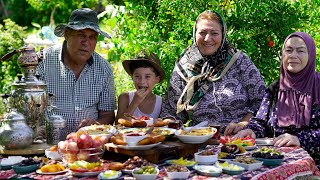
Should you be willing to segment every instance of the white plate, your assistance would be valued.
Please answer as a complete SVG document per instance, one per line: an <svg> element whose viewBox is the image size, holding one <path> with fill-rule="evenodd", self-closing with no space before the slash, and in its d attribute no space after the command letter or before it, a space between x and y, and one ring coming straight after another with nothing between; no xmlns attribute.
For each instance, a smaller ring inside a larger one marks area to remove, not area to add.
<svg viewBox="0 0 320 180"><path fill-rule="evenodd" d="M272 144L273 140L273 138L258 138L255 140L256 144L256 145L261 146L273 146L273 142Z"/></svg>
<svg viewBox="0 0 320 180"><path fill-rule="evenodd" d="M60 171L56 172L43 172L39 169L35 171L37 172L36 173L43 175L50 175L61 174L67 172L67 170Z"/></svg>
<svg viewBox="0 0 320 180"><path fill-rule="evenodd" d="M89 132L89 136L90 135L102 136L105 135L109 138L117 131L115 127L111 126L110 125L110 130L109 128L108 133L96 134L90 134ZM86 126L81 128L79 128L85 131L87 131L90 127L91 126ZM97 125L95 126L99 126L101 125ZM92 126L94 126L93 124ZM102 124L101 126L103 126Z"/></svg>
<svg viewBox="0 0 320 180"><path fill-rule="evenodd" d="M252 146L244 146L245 150L249 151L254 149L258 146L254 145Z"/></svg>
<svg viewBox="0 0 320 180"><path fill-rule="evenodd" d="M117 147L128 150L145 150L150 149L162 143L160 142L158 143L146 145L129 146L125 145L116 145Z"/></svg>
<svg viewBox="0 0 320 180"><path fill-rule="evenodd" d="M145 132L150 128L146 127L148 128L132 128L122 129L118 131L123 134L131 132L137 132L135 133L141 132ZM164 136L170 136L175 134L176 130L176 129L164 127L155 127L154 130L158 129L161 130L169 130L170 132L171 133Z"/></svg>
<svg viewBox="0 0 320 180"><path fill-rule="evenodd" d="M228 161L231 163L242 167L246 170L250 170L249 171L257 169L261 167L263 163L264 162L259 161L255 163L248 164L237 162L233 160L230 160L232 161Z"/></svg>
<svg viewBox="0 0 320 180"><path fill-rule="evenodd" d="M101 172L102 171L88 172L79 172L73 171L71 170L73 176L83 177L98 176Z"/></svg>
<svg viewBox="0 0 320 180"><path fill-rule="evenodd" d="M193 168L200 174L211 177L216 177L220 176L220 175L222 172L222 168L215 166L199 165L195 165Z"/></svg>
<svg viewBox="0 0 320 180"><path fill-rule="evenodd" d="M215 128L211 128L212 130L213 131L209 134L201 136L191 135L181 135L181 130L176 131L175 134L179 140L180 140L185 143L196 144L204 143L205 142L211 138L216 132L216 129ZM195 128L198 129L205 129L209 127L198 127L200 128ZM186 129L188 129L187 127Z"/></svg>
<svg viewBox="0 0 320 180"><path fill-rule="evenodd" d="M122 174L121 171L116 171L116 175L113 177L108 178L104 178L103 175L105 171L104 171L100 173L99 172L98 179L101 180L114 180L119 178L119 176L120 178Z"/></svg>

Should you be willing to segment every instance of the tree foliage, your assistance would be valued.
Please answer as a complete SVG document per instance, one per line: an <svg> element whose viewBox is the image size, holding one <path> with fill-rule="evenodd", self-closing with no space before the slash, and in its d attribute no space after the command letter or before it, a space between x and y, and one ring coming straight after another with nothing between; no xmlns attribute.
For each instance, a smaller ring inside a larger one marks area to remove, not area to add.
<svg viewBox="0 0 320 180"><path fill-rule="evenodd" d="M286 0L262 1L243 0L239 1L235 0L195 1L191 0L160 0L156 1L142 0L111 0L107 1L95 0L72 0L68 1L62 0L53 1L47 0L7 0L6 3L9 10L15 12L25 12L25 14L17 13L13 13L13 21L22 26L32 27L30 22L36 22L42 26L50 24L50 17L54 9L54 15L53 17L55 24L61 23L65 23L74 9L82 7L88 7L101 12L101 8L108 4L115 4L118 13L114 14L101 14L101 28L112 34L113 38L109 40L104 40L105 43L111 43L110 49L101 51L104 56L113 64L117 91L117 95L123 92L134 88L129 77L122 68L121 63L123 60L135 57L137 53L143 49L154 52L160 57L162 65L166 73L166 80L155 88L155 94L164 95L175 62L184 49L193 42L192 29L197 15L207 9L218 11L224 18L227 24L228 36L229 41L237 48L246 53L260 70L267 84L269 84L279 77L279 71L280 53L284 39L286 36L295 31L303 31L308 33L314 38L316 42L320 42L320 36L318 33L320 26L320 2L317 0L302 0L296 1ZM10 47L11 41L5 40L6 42L12 50L16 46L15 42ZM125 11L121 11L119 5L124 6ZM1 82L0 86L5 87L6 83ZM15 71L5 73L10 73L13 78ZM21 32L25 32L24 28Z"/></svg>
<svg viewBox="0 0 320 180"><path fill-rule="evenodd" d="M296 1L292 2L284 0L264 1L253 1L249 0L235 1L224 0L212 1L192 1L178 0L174 1L170 0L151 1L145 0L141 1L131 0L124 2L126 12L115 17L116 21L115 36L112 41L116 45L109 52L109 61L120 61L134 57L136 53L142 49L146 49L154 52L159 55L162 61L162 65L166 72L167 78L166 82L156 87L155 92L162 95L164 94L167 87L168 80L173 69L174 63L185 48L193 42L192 29L195 20L198 14L208 9L220 12L224 17L228 27L228 38L234 46L249 55L262 74L268 85L279 77L279 73L280 51L285 37L296 30L306 30L306 25L309 24L310 17L314 16L313 21L317 20L315 15L310 15L309 10L314 7ZM118 84L118 89L124 90L128 88ZM114 20L109 18L106 22ZM317 11L313 14L319 14Z"/></svg>

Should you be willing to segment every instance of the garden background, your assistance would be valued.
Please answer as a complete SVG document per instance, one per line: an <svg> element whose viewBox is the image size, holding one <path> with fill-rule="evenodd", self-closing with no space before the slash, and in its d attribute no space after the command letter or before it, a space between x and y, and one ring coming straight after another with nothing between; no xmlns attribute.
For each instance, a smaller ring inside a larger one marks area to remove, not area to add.
<svg viewBox="0 0 320 180"><path fill-rule="evenodd" d="M134 89L131 79L122 68L121 62L126 59L136 57L140 50L145 49L149 52L154 52L160 57L162 65L166 73L166 80L154 88L154 93L164 96L174 64L178 57L188 45L192 44L192 28L197 15L207 9L218 11L223 15L227 24L228 38L233 45L247 54L258 68L263 76L267 85L279 77L279 57L282 44L286 36L295 31L303 31L308 33L314 38L317 45L317 57L319 57L320 37L320 0L219 0L215 1L199 0L110 0L0 0L0 57L8 52L20 48L28 41L39 50L41 46L49 46L35 43L37 39L43 42L60 43L64 39L56 39L52 34L52 30L60 23L67 23L72 10L77 8L88 7L95 10L99 13L100 27L111 35L113 39L106 39L100 38L96 50L113 65L117 97L122 92ZM19 55L15 55L10 61L0 62L0 94L11 92L11 84L15 79L17 74L21 73L16 61ZM0 103L0 115L4 110L2 103ZM319 62L317 68L318 72L320 68Z"/></svg>

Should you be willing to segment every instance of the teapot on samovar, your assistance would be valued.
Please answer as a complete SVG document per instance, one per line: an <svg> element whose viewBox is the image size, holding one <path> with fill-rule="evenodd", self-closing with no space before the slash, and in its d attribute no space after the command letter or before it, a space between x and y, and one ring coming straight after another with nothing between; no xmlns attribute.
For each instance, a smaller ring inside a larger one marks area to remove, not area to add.
<svg viewBox="0 0 320 180"><path fill-rule="evenodd" d="M20 113L24 115L26 120L26 124L34 131L33 136L33 140L37 135L36 133L40 123L44 123L46 118L45 113L47 106L47 100L46 85L43 81L39 80L36 76L36 69L39 62L39 57L35 52L35 48L29 45L27 45L18 50L15 50L7 54L1 58L2 61L9 60L15 53L20 53L20 56L16 59L22 71L22 75L18 75L18 80L12 83L13 89L9 95L7 102L11 107L15 109Z"/></svg>

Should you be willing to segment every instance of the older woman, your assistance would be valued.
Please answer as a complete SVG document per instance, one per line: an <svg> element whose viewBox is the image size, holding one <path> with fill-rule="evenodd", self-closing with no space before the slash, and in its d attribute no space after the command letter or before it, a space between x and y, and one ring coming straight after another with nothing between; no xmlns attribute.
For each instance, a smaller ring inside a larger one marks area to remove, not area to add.
<svg viewBox="0 0 320 180"><path fill-rule="evenodd" d="M222 130L226 129L225 134L235 133L239 130L235 128L238 123L242 127L247 124L253 113L257 111L262 99L265 88L265 84L257 68L245 54L234 48L230 45L226 37L226 26L222 18L217 12L211 11L205 11L197 17L194 27L194 43L189 47L185 51L175 64L175 67L171 76L170 83L162 109L161 117L166 118L173 118L185 121L192 119L192 125L206 120L213 124L221 124Z"/></svg>
<svg viewBox="0 0 320 180"><path fill-rule="evenodd" d="M319 168L320 166L320 79L320 75L315 71L316 53L316 49L314 41L308 34L301 32L295 32L287 37L284 43L281 60L280 73L280 79L274 83L267 89L261 105L256 117L252 119L246 129L239 132L234 137L243 137L249 135L253 137L274 137L273 142L274 146L300 146L309 152L314 159Z"/></svg>

